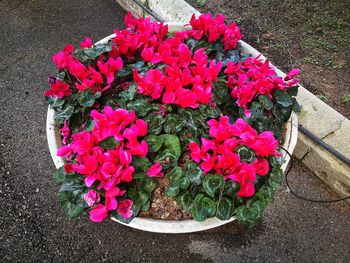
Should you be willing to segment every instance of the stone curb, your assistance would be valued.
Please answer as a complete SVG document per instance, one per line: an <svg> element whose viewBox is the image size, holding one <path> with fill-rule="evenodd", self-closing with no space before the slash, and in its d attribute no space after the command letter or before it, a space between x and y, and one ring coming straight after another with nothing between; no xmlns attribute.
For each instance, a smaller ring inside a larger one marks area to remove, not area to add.
<svg viewBox="0 0 350 263"><path fill-rule="evenodd" d="M300 86L297 99L303 108L302 112L298 117L300 124L346 157L350 159L350 121L304 88ZM342 197L350 195L350 167L308 138L299 132L297 145L294 152L294 156L300 160L332 189ZM188 22L193 13L199 16L200 12L183 0L142 0L142 2L161 17L165 21ZM133 0L116 0L123 8L137 16L148 16Z"/></svg>

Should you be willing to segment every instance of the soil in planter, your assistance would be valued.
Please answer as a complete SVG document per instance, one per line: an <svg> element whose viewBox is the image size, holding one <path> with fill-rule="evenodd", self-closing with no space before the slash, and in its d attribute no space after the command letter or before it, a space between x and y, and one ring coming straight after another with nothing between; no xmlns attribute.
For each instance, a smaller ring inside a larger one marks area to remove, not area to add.
<svg viewBox="0 0 350 263"><path fill-rule="evenodd" d="M158 185L156 189L153 193L152 200L150 208L147 212L141 211L139 215L141 217L166 220L183 220L192 218L191 214L180 209L175 199L171 197L169 197L165 194L165 190L169 183L168 178L165 176L157 179Z"/></svg>

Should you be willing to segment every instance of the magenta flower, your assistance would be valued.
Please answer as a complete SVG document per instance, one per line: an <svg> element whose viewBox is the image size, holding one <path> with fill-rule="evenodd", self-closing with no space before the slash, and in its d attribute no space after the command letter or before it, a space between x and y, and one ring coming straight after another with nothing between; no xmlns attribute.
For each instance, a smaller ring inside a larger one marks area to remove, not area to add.
<svg viewBox="0 0 350 263"><path fill-rule="evenodd" d="M80 48L91 48L93 44L92 41L92 39L90 37L86 37L85 40L80 43Z"/></svg>
<svg viewBox="0 0 350 263"><path fill-rule="evenodd" d="M56 80L55 83L51 84L50 85L51 90L46 90L44 93L45 96L53 97L55 96L59 98L63 98L65 96L67 97L71 95L71 91L70 86L66 83L59 80Z"/></svg>
<svg viewBox="0 0 350 263"><path fill-rule="evenodd" d="M278 145L278 140L275 139L273 133L269 131L265 131L259 135L258 136L252 147L256 152L259 155L265 157L273 155L278 155L280 154L276 152L276 149Z"/></svg>
<svg viewBox="0 0 350 263"><path fill-rule="evenodd" d="M126 219L130 218L133 214L132 210L133 202L131 199L126 199L120 202L118 207L117 210L120 216Z"/></svg>
<svg viewBox="0 0 350 263"><path fill-rule="evenodd" d="M68 123L69 122L65 121L63 126L61 130L62 139L62 143L65 144L67 144L68 140L70 136L71 132L69 128Z"/></svg>
<svg viewBox="0 0 350 263"><path fill-rule="evenodd" d="M89 190L84 196L84 200L87 204L90 207L99 202L100 200L100 194L93 190Z"/></svg>
<svg viewBox="0 0 350 263"><path fill-rule="evenodd" d="M268 160L260 158L254 160L253 166L255 173L261 176L266 176L268 174L269 170L270 169Z"/></svg>
<svg viewBox="0 0 350 263"><path fill-rule="evenodd" d="M300 72L300 69L295 68L291 70L284 79L286 81L288 81L292 79L296 76L300 74L301 70Z"/></svg>
<svg viewBox="0 0 350 263"><path fill-rule="evenodd" d="M108 215L108 211L105 206L101 204L97 204L94 208L89 211L90 219L91 221L96 222L102 222Z"/></svg>
<svg viewBox="0 0 350 263"><path fill-rule="evenodd" d="M146 173L148 176L153 177L161 177L165 174L164 173L160 171L162 171L162 167L160 163L158 162L155 163L150 167Z"/></svg>

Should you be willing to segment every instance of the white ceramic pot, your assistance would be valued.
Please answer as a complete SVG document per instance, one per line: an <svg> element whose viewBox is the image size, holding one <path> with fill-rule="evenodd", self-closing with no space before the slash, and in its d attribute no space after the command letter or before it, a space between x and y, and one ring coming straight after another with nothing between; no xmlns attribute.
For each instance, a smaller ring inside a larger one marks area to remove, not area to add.
<svg viewBox="0 0 350 263"><path fill-rule="evenodd" d="M226 224L235 220L235 216L225 222L215 217L208 219L203 222L198 222L192 219L188 220L175 221L173 220L159 220L148 218L135 217L128 225L119 221L113 217L111 219L117 222L136 229L153 232L164 233L187 233L201 231L211 229ZM48 143L51 156L56 167L57 168L61 167L64 163L64 161L61 157L57 156L57 149L61 146L60 133L54 121L54 110L49 107L48 109L46 126ZM285 142L283 146L289 153L293 153L295 147L297 142L298 128L298 122L296 114L293 112L289 120L286 124L286 135ZM261 59L266 59L261 53L243 41L240 41L244 54L252 54L253 57L260 55ZM190 28L184 23L175 22L173 23L167 23L169 27L169 32L171 33ZM281 166L284 172L290 160L289 156L285 153L284 157L287 161ZM112 34L96 43L105 43L116 35ZM278 69L274 68L278 76L283 77L287 75Z"/></svg>

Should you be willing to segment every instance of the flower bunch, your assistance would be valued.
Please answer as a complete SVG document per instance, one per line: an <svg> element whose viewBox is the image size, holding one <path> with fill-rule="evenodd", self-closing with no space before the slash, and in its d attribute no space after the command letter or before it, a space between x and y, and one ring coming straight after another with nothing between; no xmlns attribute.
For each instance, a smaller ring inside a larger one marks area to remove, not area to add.
<svg viewBox="0 0 350 263"><path fill-rule="evenodd" d="M160 69L148 70L145 76L140 76L135 68L134 71L134 80L138 87L138 93L150 96L154 99L161 99L162 103L167 104L172 104L177 105L183 108L198 108L200 104L207 104L212 101L212 97L213 81L216 81L221 68L221 63L216 63L215 59L208 63L208 56L204 53L204 49L199 49L192 56L192 53L186 44L179 42L182 44L167 47L168 54L163 54L167 60L164 74ZM146 58L146 60L154 61L154 58ZM162 48L163 42L159 48ZM164 59L159 60L164 62Z"/></svg>
<svg viewBox="0 0 350 263"><path fill-rule="evenodd" d="M231 96L237 100L237 105L244 108L244 109L249 117L250 114L248 105L252 102L252 100L260 95L265 95L272 99L272 93L277 90L285 91L298 83L298 80L293 78L301 72L295 68L289 72L287 76L283 79L277 76L274 70L267 59L264 63L259 57L254 58L247 58L245 61L237 63L229 62L224 72L228 78L228 86L231 90Z"/></svg>
<svg viewBox="0 0 350 263"><path fill-rule="evenodd" d="M84 183L86 187L90 189L85 195L84 199L89 206L94 208L90 212L90 217L92 221L100 222L108 215L108 211L112 211L117 209L121 216L128 219L131 215L132 200L127 199L122 201L119 206L116 198L123 195L125 191L118 188L118 185L124 182L128 183L132 181L132 175L135 168L131 165L132 156L145 156L148 151L147 142L141 139L147 135L147 124L142 120L136 119L135 113L130 113L123 109L118 109L114 110L110 107L106 106L102 113L95 110L91 112L91 116L94 121L94 127L91 131L85 131L72 135L72 142L69 144L60 148L57 154L59 156L66 156L66 160L75 160L64 165L64 169L66 173L76 173L85 177ZM104 200L104 204L100 204L100 193L103 189Z"/></svg>
<svg viewBox="0 0 350 263"><path fill-rule="evenodd" d="M214 119L208 121L209 128L209 134L213 139L201 138L201 145L195 142L189 143L190 156L196 163L200 163L201 169L206 173L213 171L218 174L222 174L226 180L229 179L237 182L241 186L236 195L243 197L249 197L255 194L253 181L256 181L256 174L260 176L266 176L270 169L267 157L279 155L276 151L279 142L274 138L273 133L268 131L259 134L248 124L242 119L237 119L234 124L230 124L228 116L221 116L218 122ZM242 155L243 152L249 152L248 160L246 155Z"/></svg>
<svg viewBox="0 0 350 263"><path fill-rule="evenodd" d="M206 37L209 43L215 42L220 38L222 38L222 42L225 50L234 49L237 47L237 43L242 37L240 30L234 22L228 26L225 23L225 17L219 13L214 19L210 14L204 14L196 18L194 14L191 18L190 23L192 29L188 31L188 35L196 39L196 40L200 40L204 37Z"/></svg>
<svg viewBox="0 0 350 263"><path fill-rule="evenodd" d="M105 44L93 44L91 38L86 37L77 50L70 44L52 57L58 71L57 77L50 77L49 89L44 93L55 112L55 120L60 129L62 146L56 155L64 157L65 165L54 172L54 178L61 186L59 194L61 204L66 214L71 218L78 216L84 209L88 209L91 221L100 222L110 215L124 222L129 222L142 211L148 211L152 206L153 192L156 188L160 176L167 180L166 194L176 199L180 209L189 212L195 220L201 221L214 216L226 221L235 214L240 222L251 225L257 221L283 180L283 173L280 168L283 161L276 149L283 140L284 124L298 105L296 101L297 89L295 76L299 74L299 70L294 69L284 78L279 77L269 62L243 55L240 40L243 36L235 23L227 25L223 15L213 17L209 14L193 16L189 22L191 29L168 34L168 26L145 18L135 18L129 13L125 18L126 29L114 31L115 35Z"/></svg>

